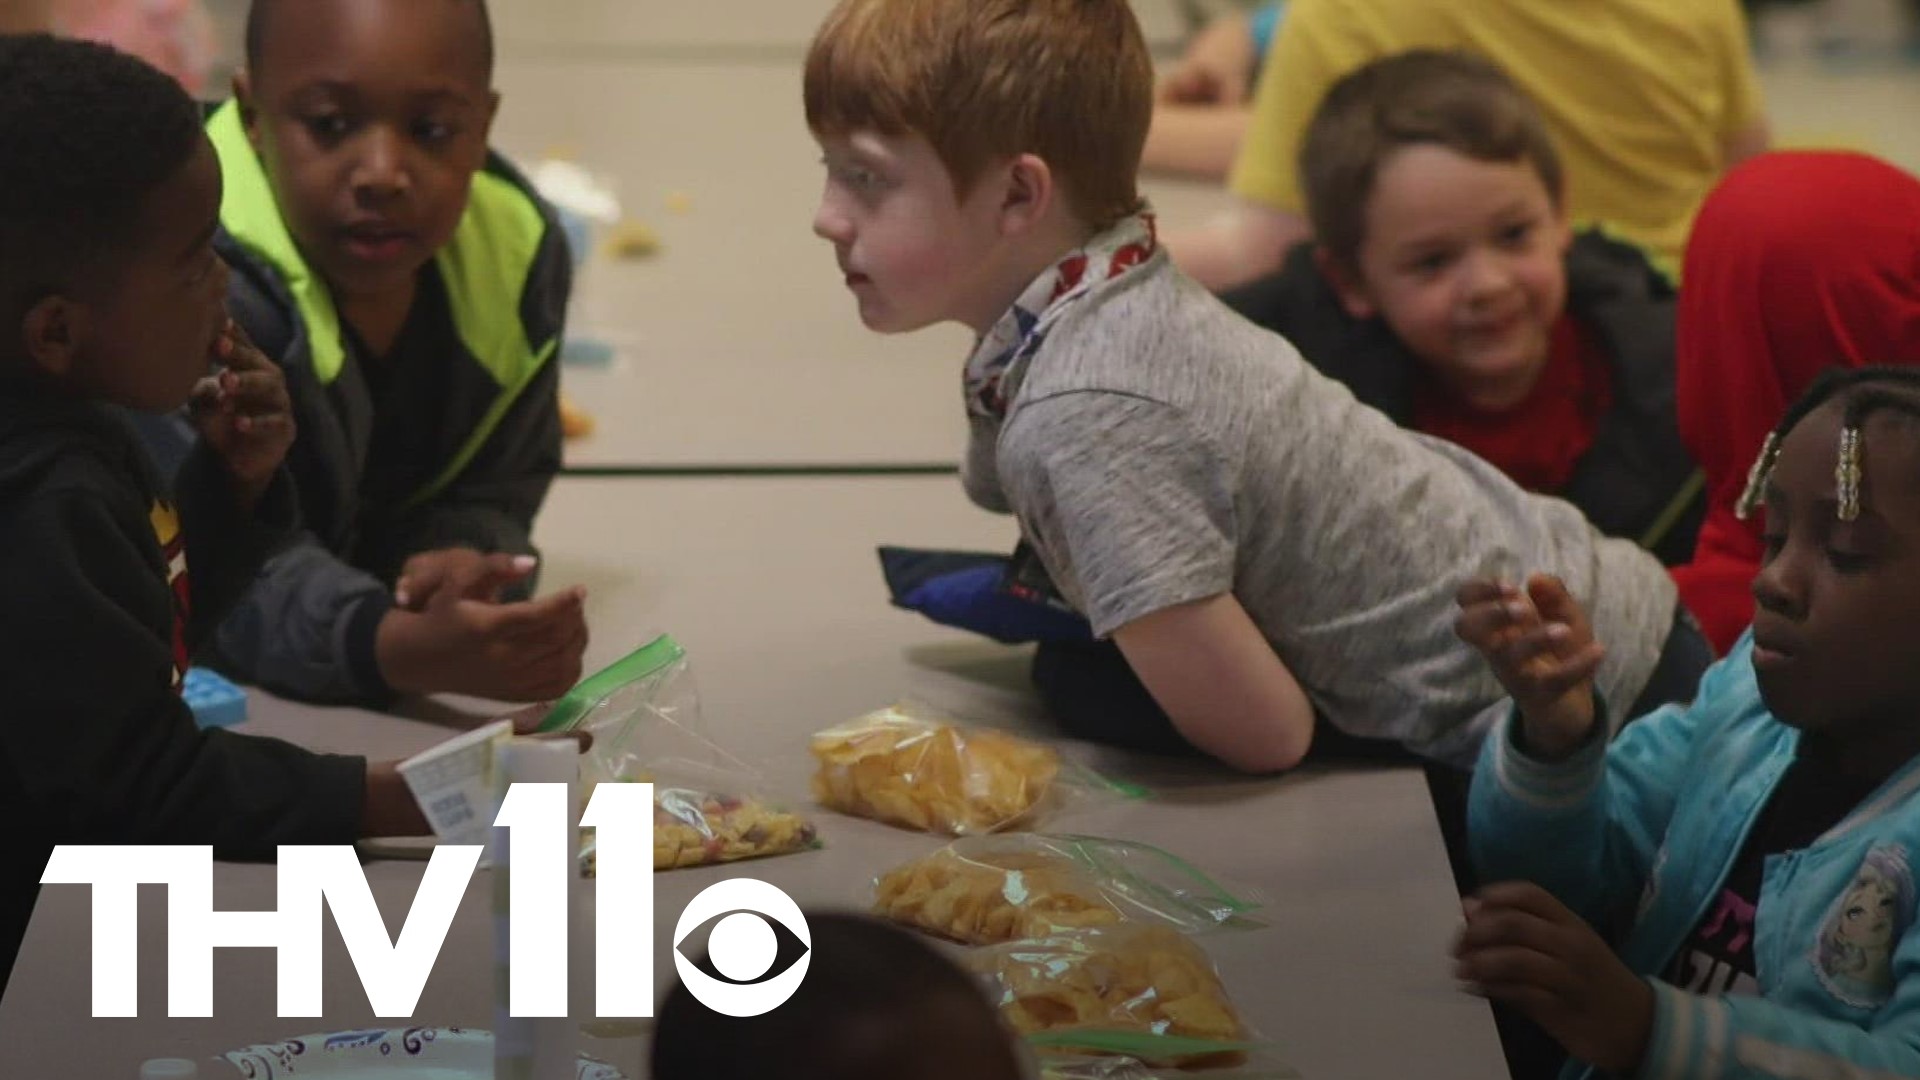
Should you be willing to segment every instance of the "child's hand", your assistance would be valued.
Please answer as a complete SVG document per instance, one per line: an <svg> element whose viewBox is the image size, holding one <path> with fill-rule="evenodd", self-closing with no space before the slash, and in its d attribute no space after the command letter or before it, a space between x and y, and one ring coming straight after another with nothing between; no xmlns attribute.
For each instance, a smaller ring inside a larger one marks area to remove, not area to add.
<svg viewBox="0 0 1920 1080"><path fill-rule="evenodd" d="M579 680L588 633L584 615L584 590L578 588L530 601L505 605L464 598L444 588L422 612L394 609L381 621L376 638L376 654L383 676L396 691L418 694L456 692L502 701L542 701L560 697Z"/></svg>
<svg viewBox="0 0 1920 1080"><path fill-rule="evenodd" d="M501 718L511 721L513 734L518 737L555 741L573 741L583 753L593 747L592 733L579 728L558 732L541 732L541 725L554 708L555 702L550 699L525 706ZM492 721L481 721L477 726Z"/></svg>
<svg viewBox="0 0 1920 1080"><path fill-rule="evenodd" d="M1455 946L1456 975L1493 1000L1511 1003L1542 1027L1574 1056L1612 1074L1631 1075L1638 1071L1652 1031L1654 990L1627 967L1592 927L1536 884L1517 882L1492 885L1466 901L1467 924Z"/></svg>
<svg viewBox="0 0 1920 1080"><path fill-rule="evenodd" d="M202 381L190 401L190 410L203 441L224 460L242 507L251 510L270 484L296 435L291 403L282 371L253 345L238 324L230 321L216 346L214 359L225 366L223 371Z"/></svg>
<svg viewBox="0 0 1920 1080"><path fill-rule="evenodd" d="M1526 593L1505 582L1481 580L1468 583L1456 595L1461 611L1454 625L1459 636L1484 654L1520 709L1528 751L1551 761L1569 755L1588 737L1595 722L1593 678L1605 655L1604 647L1594 640L1586 615L1558 578L1538 574L1528 580Z"/></svg>
<svg viewBox="0 0 1920 1080"><path fill-rule="evenodd" d="M1162 81L1158 90L1159 100L1168 104L1194 106L1207 106L1239 103L1229 98L1233 91L1217 73L1197 64L1183 64Z"/></svg>
<svg viewBox="0 0 1920 1080"><path fill-rule="evenodd" d="M538 561L530 555L484 554L468 548L448 548L420 553L408 559L396 583L395 602L409 611L423 611L443 593L462 599L498 602L504 588L528 577L537 567Z"/></svg>

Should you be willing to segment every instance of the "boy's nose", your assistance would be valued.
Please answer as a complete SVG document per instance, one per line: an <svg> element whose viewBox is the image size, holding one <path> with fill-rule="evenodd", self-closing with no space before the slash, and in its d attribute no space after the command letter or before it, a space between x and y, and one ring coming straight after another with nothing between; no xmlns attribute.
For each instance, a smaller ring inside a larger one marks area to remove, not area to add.
<svg viewBox="0 0 1920 1080"><path fill-rule="evenodd" d="M399 139L395 134L379 129L374 129L368 133L363 143L353 178L356 188L385 195L404 191L409 185L403 150Z"/></svg>
<svg viewBox="0 0 1920 1080"><path fill-rule="evenodd" d="M824 200L817 211L813 221L813 230L816 236L834 243L842 247L851 241L851 226L846 216L833 210Z"/></svg>
<svg viewBox="0 0 1920 1080"><path fill-rule="evenodd" d="M1497 252L1477 249L1468 251L1462 258L1460 266L1460 280L1468 298L1477 300L1495 297L1505 292L1513 286L1515 279L1507 259Z"/></svg>

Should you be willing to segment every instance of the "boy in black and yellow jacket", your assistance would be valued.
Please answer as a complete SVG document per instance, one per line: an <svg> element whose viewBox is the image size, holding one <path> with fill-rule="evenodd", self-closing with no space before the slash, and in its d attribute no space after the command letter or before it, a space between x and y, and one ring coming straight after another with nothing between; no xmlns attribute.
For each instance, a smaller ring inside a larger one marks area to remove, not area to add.
<svg viewBox="0 0 1920 1080"><path fill-rule="evenodd" d="M208 126L226 182L220 250L235 269L228 302L235 318L286 371L301 435L287 459L299 492L306 531L272 559L217 637L213 661L232 673L293 697L375 703L395 693L463 692L502 700L539 700L563 693L578 677L587 633L578 589L528 601L535 565L531 523L560 464L558 360L571 269L564 233L525 181L486 146L493 114L491 33L483 0L263 2L253 5L235 100L214 112ZM163 459L178 456L187 441L179 425L148 437Z"/></svg>

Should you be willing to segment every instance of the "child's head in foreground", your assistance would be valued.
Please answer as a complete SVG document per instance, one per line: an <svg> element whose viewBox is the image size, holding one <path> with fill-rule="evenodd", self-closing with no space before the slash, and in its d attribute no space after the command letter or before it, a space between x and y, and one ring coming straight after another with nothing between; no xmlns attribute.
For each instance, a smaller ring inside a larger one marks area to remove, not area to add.
<svg viewBox="0 0 1920 1080"><path fill-rule="evenodd" d="M1837 741L1885 749L1892 765L1920 750L1920 623L1914 617L1920 609L1920 370L1904 366L1831 370L1819 378L1767 439L1740 506L1741 514L1765 513L1765 545L1760 572L1755 580L1754 666L1763 700L1782 722Z"/></svg>
<svg viewBox="0 0 1920 1080"><path fill-rule="evenodd" d="M758 1017L736 1018L713 1012L676 983L659 1008L651 1059L653 1080L760 1080L773 1075L792 1080L1018 1080L1026 1075L1012 1038L979 984L928 942L896 926L854 914L808 914L811 943L807 972L792 999Z"/></svg>
<svg viewBox="0 0 1920 1080"><path fill-rule="evenodd" d="M184 406L198 380L208 374L225 324L226 269L212 248L222 190L218 163L201 126L199 109L176 82L144 63L100 45L28 35L0 37L0 328L0 386L32 383L141 411L165 412Z"/></svg>
<svg viewBox="0 0 1920 1080"><path fill-rule="evenodd" d="M466 209L473 177L485 164L497 97L492 88L493 40L486 0L254 0L246 29L246 69L235 78L235 96L286 225L304 258L341 300L411 294L414 276L451 239Z"/></svg>
<svg viewBox="0 0 1920 1080"><path fill-rule="evenodd" d="M1142 208L1135 180L1152 110L1153 66L1127 0L843 0L822 26L806 59L804 98L808 126L824 150L828 181L813 227L832 244L866 326L885 332L907 331L948 320L989 327L1048 263Z"/></svg>
<svg viewBox="0 0 1920 1080"><path fill-rule="evenodd" d="M1320 265L1351 316L1382 319L1405 346L1462 402L1491 411L1508 409L1526 398L1547 361L1553 328L1563 313L1567 291L1564 258L1570 241L1561 165L1537 105L1491 62L1463 53L1416 50L1375 61L1342 78L1327 92L1304 136L1298 164Z"/></svg>

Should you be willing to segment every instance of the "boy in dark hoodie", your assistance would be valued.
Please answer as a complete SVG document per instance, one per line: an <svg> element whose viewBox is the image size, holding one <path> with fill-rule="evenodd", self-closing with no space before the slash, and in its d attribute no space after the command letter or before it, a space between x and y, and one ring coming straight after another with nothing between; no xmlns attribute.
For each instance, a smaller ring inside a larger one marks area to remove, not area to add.
<svg viewBox="0 0 1920 1080"><path fill-rule="evenodd" d="M250 582L259 563L295 526L294 496L280 463L295 434L285 381L225 315L227 270L212 246L222 188L219 167L194 104L171 78L105 47L36 36L0 37L0 338L0 589L13 608L0 623L0 684L7 688L0 735L0 847L0 982L11 969L53 847L65 844L208 844L220 858L271 858L279 844L339 844L370 835L423 834L427 825L392 765L311 753L278 741L198 729L178 690L192 650ZM174 477L169 499L122 415L177 411L190 402L201 440Z"/></svg>
<svg viewBox="0 0 1920 1080"><path fill-rule="evenodd" d="M1421 50L1373 61L1337 82L1319 106L1302 145L1299 168L1316 239L1293 249L1280 273L1225 297L1243 316L1288 338L1310 363L1404 427L1466 447L1530 491L1563 497L1605 534L1637 541L1671 566L1689 559L1704 511L1703 483L1679 433L1675 404L1675 290L1637 250L1595 231L1573 232L1565 208L1568 181L1538 106L1495 65L1469 54Z"/></svg>

